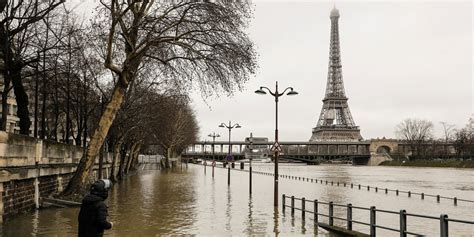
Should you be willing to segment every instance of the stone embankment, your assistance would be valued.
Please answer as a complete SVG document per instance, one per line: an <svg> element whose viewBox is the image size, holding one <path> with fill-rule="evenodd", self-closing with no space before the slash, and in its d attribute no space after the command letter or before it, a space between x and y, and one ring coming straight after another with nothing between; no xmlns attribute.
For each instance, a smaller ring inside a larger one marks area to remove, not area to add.
<svg viewBox="0 0 474 237"><path fill-rule="evenodd" d="M31 137L7 133L0 130L0 223L9 216L39 208L41 198L50 196L51 194L60 192L65 188L72 176L82 155L84 148L46 140L36 139ZM106 178L109 172L112 155L107 153L104 157L104 165L103 174ZM97 177L97 164L92 174Z"/></svg>

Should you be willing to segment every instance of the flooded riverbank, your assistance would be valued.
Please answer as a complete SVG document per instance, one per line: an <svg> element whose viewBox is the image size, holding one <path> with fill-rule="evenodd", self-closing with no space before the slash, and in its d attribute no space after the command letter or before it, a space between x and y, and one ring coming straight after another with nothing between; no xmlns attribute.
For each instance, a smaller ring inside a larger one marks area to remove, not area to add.
<svg viewBox="0 0 474 237"><path fill-rule="evenodd" d="M326 231L314 228L309 217L303 223L299 214L292 218L288 210L284 213L274 213L273 202L273 176L253 175L253 196L248 195L248 172L232 170L230 188L227 184L227 169L215 168L215 178L211 178L211 168L207 167L205 175L203 166L189 164L188 168L172 170L141 170L138 174L128 177L113 187L108 201L110 220L114 222L114 229L106 232L107 236L152 236L175 235L224 236L281 235L311 235L328 236ZM468 198L474 197L474 170L419 168L379 167L281 165L280 174L295 175L312 178L332 180L336 182L357 183L416 191ZM442 213L446 213L452 218L474 220L473 204L460 202L456 207L450 202L430 200L404 196L389 195L379 192L368 191L287 179L280 179L280 193L324 201L332 200L336 203L351 203L355 205L368 207L373 205L385 209L394 210L405 209L409 212L437 216ZM2 224L1 230L2 236L76 236L78 208L66 209L46 209L10 218ZM423 231L429 235L438 235L439 222L421 221L410 218L408 228L412 231ZM473 232L468 225L454 225L450 227L451 236L471 236ZM273 172L273 164L254 165L254 171ZM378 223L398 225L398 220L382 217L377 218ZM368 233L368 228L354 224L354 229ZM368 213L354 213L354 217L366 218ZM399 236L395 233L387 233L382 236Z"/></svg>

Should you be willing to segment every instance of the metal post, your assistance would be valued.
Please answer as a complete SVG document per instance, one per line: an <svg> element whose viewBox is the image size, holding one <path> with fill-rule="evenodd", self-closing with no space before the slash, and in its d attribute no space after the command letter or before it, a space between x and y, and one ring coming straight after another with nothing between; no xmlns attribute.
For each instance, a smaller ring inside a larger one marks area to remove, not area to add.
<svg viewBox="0 0 474 237"><path fill-rule="evenodd" d="M306 203L304 196L302 199L302 218L304 221L305 217L305 201Z"/></svg>
<svg viewBox="0 0 474 237"><path fill-rule="evenodd" d="M437 201L439 204L440 200L440 195L437 195Z"/></svg>
<svg viewBox="0 0 474 237"><path fill-rule="evenodd" d="M352 230L352 204L348 204L347 207L347 228L348 230Z"/></svg>
<svg viewBox="0 0 474 237"><path fill-rule="evenodd" d="M279 153L278 148L275 148L275 152L274 163L275 168L274 175L275 173L274 184L274 206L278 208L278 163ZM278 143L278 97L280 96L278 92L278 82L276 82L275 93L275 143Z"/></svg>
<svg viewBox="0 0 474 237"><path fill-rule="evenodd" d="M359 183L358 187L359 191L361 189L361 185Z"/></svg>
<svg viewBox="0 0 474 237"><path fill-rule="evenodd" d="M400 210L400 237L407 237L407 232L406 234L407 226L407 221L406 210Z"/></svg>
<svg viewBox="0 0 474 237"><path fill-rule="evenodd" d="M285 210L285 200L286 202L285 194L282 194L282 207L283 213Z"/></svg>
<svg viewBox="0 0 474 237"><path fill-rule="evenodd" d="M314 220L315 224L318 224L318 215L319 217L318 212L318 201L316 198L314 201Z"/></svg>
<svg viewBox="0 0 474 237"><path fill-rule="evenodd" d="M227 160L228 159L229 160L228 163L228 185L230 185L230 165L231 167L230 163L231 149L232 148L231 143L231 121L229 121L229 125L228 129L229 133L228 132L229 136L228 139L229 139L228 156Z"/></svg>
<svg viewBox="0 0 474 237"><path fill-rule="evenodd" d="M421 198L423 201L424 197L424 193L421 193Z"/></svg>
<svg viewBox="0 0 474 237"><path fill-rule="evenodd" d="M411 197L411 191L408 191L408 197Z"/></svg>
<svg viewBox="0 0 474 237"><path fill-rule="evenodd" d="M448 215L444 214L441 214L440 217L440 237L447 237L449 236L448 223L448 219L447 221Z"/></svg>
<svg viewBox="0 0 474 237"><path fill-rule="evenodd" d="M396 193L397 197L399 194L399 190L397 188Z"/></svg>
<svg viewBox="0 0 474 237"><path fill-rule="evenodd" d="M375 237L376 235L376 208L375 206L371 206L370 209L370 235L371 237Z"/></svg>
<svg viewBox="0 0 474 237"><path fill-rule="evenodd" d="M332 200L331 202L329 202L329 225L332 226L333 226L333 210L334 208Z"/></svg>
<svg viewBox="0 0 474 237"><path fill-rule="evenodd" d="M295 209L294 208L294 196L291 196L291 214L293 217Z"/></svg>
<svg viewBox="0 0 474 237"><path fill-rule="evenodd" d="M454 197L453 201L454 199L454 205L457 205L457 197Z"/></svg>

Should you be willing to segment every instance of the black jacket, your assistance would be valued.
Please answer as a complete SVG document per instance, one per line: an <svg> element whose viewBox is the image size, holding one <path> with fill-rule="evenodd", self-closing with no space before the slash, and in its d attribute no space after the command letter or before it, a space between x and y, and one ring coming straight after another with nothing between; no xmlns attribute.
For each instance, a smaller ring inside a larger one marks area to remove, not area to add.
<svg viewBox="0 0 474 237"><path fill-rule="evenodd" d="M102 237L105 229L109 229L112 227L111 223L107 221L107 208L102 197L93 194L89 194L84 197L80 210L78 219L79 223L78 237Z"/></svg>

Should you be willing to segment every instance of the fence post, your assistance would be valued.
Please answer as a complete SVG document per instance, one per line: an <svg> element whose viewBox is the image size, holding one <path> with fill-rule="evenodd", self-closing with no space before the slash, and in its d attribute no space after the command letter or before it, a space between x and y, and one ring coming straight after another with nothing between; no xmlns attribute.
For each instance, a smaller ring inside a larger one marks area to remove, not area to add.
<svg viewBox="0 0 474 237"><path fill-rule="evenodd" d="M302 208L301 206L302 212L302 218L304 221L305 217L305 201L306 203L304 196L302 199Z"/></svg>
<svg viewBox="0 0 474 237"><path fill-rule="evenodd" d="M454 197L453 201L454 199L454 205L457 205L457 197Z"/></svg>
<svg viewBox="0 0 474 237"><path fill-rule="evenodd" d="M319 217L318 212L318 201L316 198L314 201L314 221L317 225L318 223L318 215Z"/></svg>
<svg viewBox="0 0 474 237"><path fill-rule="evenodd" d="M293 217L294 214L294 210L295 212L294 207L294 196L291 196L291 214Z"/></svg>
<svg viewBox="0 0 474 237"><path fill-rule="evenodd" d="M406 210L400 210L400 237L407 237L406 231L407 229L407 221Z"/></svg>
<svg viewBox="0 0 474 237"><path fill-rule="evenodd" d="M351 183L351 188L353 188L353 183Z"/></svg>
<svg viewBox="0 0 474 237"><path fill-rule="evenodd" d="M285 194L282 194L282 207L283 213L285 210L285 202L286 198Z"/></svg>
<svg viewBox="0 0 474 237"><path fill-rule="evenodd" d="M448 225L448 219L447 221L448 215L444 214L441 214L440 217L440 237L447 237L449 236Z"/></svg>
<svg viewBox="0 0 474 237"><path fill-rule="evenodd" d="M378 187L375 187L375 192L378 192Z"/></svg>
<svg viewBox="0 0 474 237"><path fill-rule="evenodd" d="M397 188L396 193L397 197L399 194L399 190Z"/></svg>
<svg viewBox="0 0 474 237"><path fill-rule="evenodd" d="M347 207L347 228L348 230L352 230L352 204L348 204Z"/></svg>
<svg viewBox="0 0 474 237"><path fill-rule="evenodd" d="M375 237L376 235L376 208L375 206L371 206L370 209L370 235L371 237Z"/></svg>
<svg viewBox="0 0 474 237"><path fill-rule="evenodd" d="M329 202L329 225L332 226L333 226L333 210L334 208L332 200L331 202Z"/></svg>
<svg viewBox="0 0 474 237"><path fill-rule="evenodd" d="M411 191L408 191L408 197L411 197Z"/></svg>
<svg viewBox="0 0 474 237"><path fill-rule="evenodd" d="M361 185L359 183L358 187L360 191L361 188Z"/></svg>
<svg viewBox="0 0 474 237"><path fill-rule="evenodd" d="M437 201L439 204L440 200L440 195L437 195Z"/></svg>
<svg viewBox="0 0 474 237"><path fill-rule="evenodd" d="M421 193L421 198L423 201L424 197L424 193Z"/></svg>
<svg viewBox="0 0 474 237"><path fill-rule="evenodd" d="M388 189L386 187L385 189L385 194L387 194L388 193Z"/></svg>

